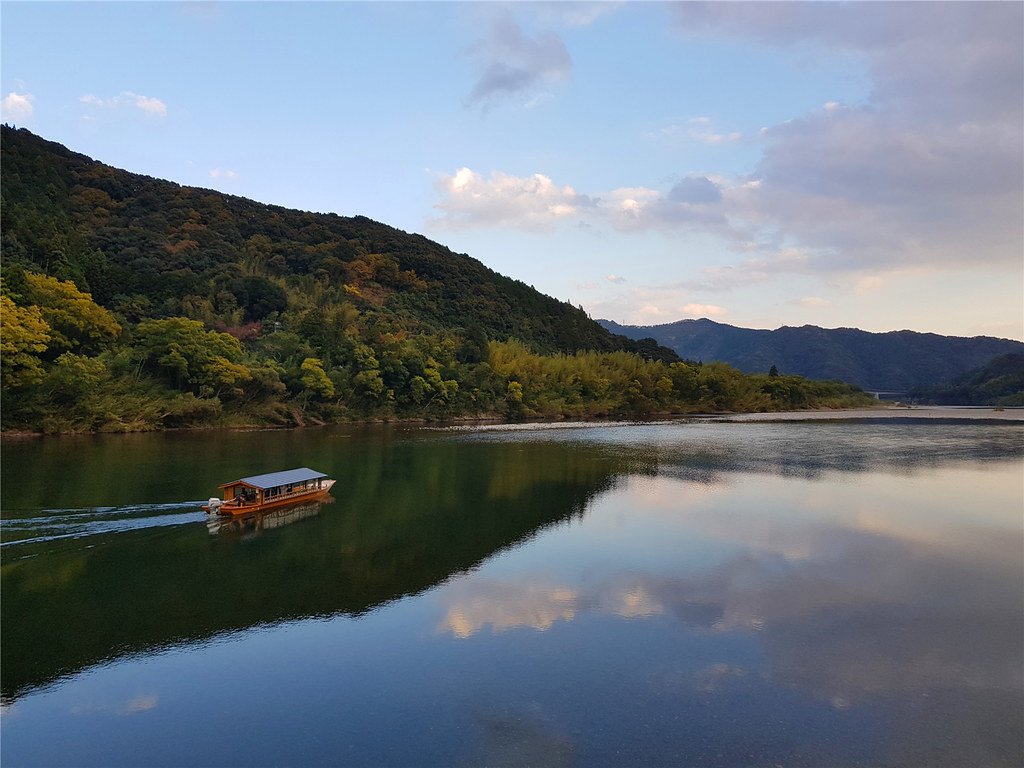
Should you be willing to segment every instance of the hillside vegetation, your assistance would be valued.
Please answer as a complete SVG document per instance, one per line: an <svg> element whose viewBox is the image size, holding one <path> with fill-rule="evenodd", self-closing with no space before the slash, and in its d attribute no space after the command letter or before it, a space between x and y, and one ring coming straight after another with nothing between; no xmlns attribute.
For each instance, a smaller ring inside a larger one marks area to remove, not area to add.
<svg viewBox="0 0 1024 768"><path fill-rule="evenodd" d="M954 337L903 330L886 333L873 333L851 328L826 329L815 326L785 327L774 330L745 329L700 318L655 326L625 326L606 320L597 321L612 332L636 338L650 337L688 359L725 361L745 372L763 372L774 366L781 372L814 378L841 379L869 390L906 391L915 386L948 383L960 375L984 365L1002 354L1024 354L1024 342L988 337Z"/></svg>
<svg viewBox="0 0 1024 768"><path fill-rule="evenodd" d="M1012 354L1001 356L982 367L961 376L949 384L916 388L907 394L910 399L918 402L943 405L1008 406L1024 406L1024 354Z"/></svg>
<svg viewBox="0 0 1024 768"><path fill-rule="evenodd" d="M350 419L435 418L488 415L509 418L549 418L729 410L764 410L864 402L863 393L839 382L813 382L790 376L746 376L724 364L690 365L650 339L634 340L607 332L581 309L559 302L430 241L363 218L295 211L116 170L26 132L2 127L2 308L3 428L41 431L136 430L186 426L301 423Z"/></svg>

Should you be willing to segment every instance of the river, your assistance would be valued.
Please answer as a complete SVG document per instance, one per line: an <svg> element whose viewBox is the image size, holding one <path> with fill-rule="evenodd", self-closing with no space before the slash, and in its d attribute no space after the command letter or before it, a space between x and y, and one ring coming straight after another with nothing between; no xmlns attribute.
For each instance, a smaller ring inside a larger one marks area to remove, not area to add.
<svg viewBox="0 0 1024 768"><path fill-rule="evenodd" d="M0 763L14 766L896 766L1018 766L1024 763L1024 413L946 410L674 419L660 421L431 427L391 425L4 440L0 492ZM238 522L206 515L199 507L219 483L305 465L338 480L328 500Z"/></svg>

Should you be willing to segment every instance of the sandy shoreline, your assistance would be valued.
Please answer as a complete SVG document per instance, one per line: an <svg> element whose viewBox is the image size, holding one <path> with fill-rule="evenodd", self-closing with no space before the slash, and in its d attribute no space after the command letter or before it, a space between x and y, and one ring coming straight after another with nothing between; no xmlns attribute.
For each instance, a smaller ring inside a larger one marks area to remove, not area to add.
<svg viewBox="0 0 1024 768"><path fill-rule="evenodd" d="M893 406L828 410L793 411L767 413L752 413L732 414L708 417L720 420L737 421L793 421L871 419L930 419L999 421L1024 422L1024 408L1008 408L1001 410L983 407L955 406Z"/></svg>

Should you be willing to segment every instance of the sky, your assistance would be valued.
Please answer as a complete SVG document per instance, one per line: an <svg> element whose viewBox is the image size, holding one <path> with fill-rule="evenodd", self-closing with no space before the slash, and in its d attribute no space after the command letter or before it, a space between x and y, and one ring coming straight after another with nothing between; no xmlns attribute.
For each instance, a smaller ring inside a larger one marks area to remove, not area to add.
<svg viewBox="0 0 1024 768"><path fill-rule="evenodd" d="M429 238L600 318L646 326L702 317L751 329L806 325L1024 339L1024 7L1022 2L441 2L4 2L0 6L0 112L3 120L118 168L291 208L364 216Z"/></svg>

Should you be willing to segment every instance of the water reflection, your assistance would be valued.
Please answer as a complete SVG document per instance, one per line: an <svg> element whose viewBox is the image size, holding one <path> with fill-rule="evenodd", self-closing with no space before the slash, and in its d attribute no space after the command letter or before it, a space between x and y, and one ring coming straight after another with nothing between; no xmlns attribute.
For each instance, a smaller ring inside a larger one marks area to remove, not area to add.
<svg viewBox="0 0 1024 768"><path fill-rule="evenodd" d="M578 595L575 590L562 586L547 586L540 584L504 584L482 581L474 583L472 593L463 596L448 610L441 627L451 631L455 637L468 638L485 626L489 626L496 632L522 627L528 627L540 631L548 630L557 620L572 620L578 609Z"/></svg>
<svg viewBox="0 0 1024 768"><path fill-rule="evenodd" d="M332 495L319 500L289 505L285 507L268 511L228 517L214 514L208 515L207 528L211 535L249 537L301 521L319 515L323 505L334 502Z"/></svg>
<svg viewBox="0 0 1024 768"><path fill-rule="evenodd" d="M441 629L463 640L482 632L551 628L553 622L593 621L603 616L662 622L669 617L692 634L728 647L732 638L747 638L759 651L754 657L740 653L701 667L660 670L652 691L735 696L763 684L797 690L835 709L868 706L896 712L914 727L901 732L893 749L910 763L1012 765L1021 755L1020 721L1024 715L1022 653L1024 646L1020 464L1015 462L998 470L952 468L899 475L867 474L841 486L759 475L733 475L727 489L662 477L635 480L596 501L587 523L610 530L632 528L630 542L647 541L642 555L593 553L565 538L556 548L559 561L573 564L557 574L512 573L505 582L490 580L486 571L447 590L449 607ZM679 561L647 558L652 549L678 547ZM714 559L688 557L688 546L696 538L702 551L715 550ZM583 577L597 571L596 561L603 560L606 576L596 581ZM941 749L933 740L943 733Z"/></svg>
<svg viewBox="0 0 1024 768"><path fill-rule="evenodd" d="M3 548L2 581L5 756L59 756L24 734L48 700L64 716L131 718L140 737L133 743L117 725L86 733L82 743L139 745L174 759L187 731L202 762L295 763L296 742L255 735L229 753L173 714L202 702L208 722L224 729L273 700L284 732L313 734L301 747L308 763L406 764L697 765L1018 765L1024 707L1021 502L1024 498L1022 431L1002 426L684 424L423 432L380 441L319 432L301 459L339 477L334 503L252 520L206 520L92 533L69 539L30 538Z"/></svg>
<svg viewBox="0 0 1024 768"><path fill-rule="evenodd" d="M946 504L914 509L899 506L908 490L884 477L856 484L844 495L813 494L814 488L756 476L734 478L733 492L715 498L668 477L635 482L601 500L591 514L596 526L643 505L645 514L660 507L665 515L644 517L649 545L700 538L702 549L717 541L718 559L688 574L693 565L685 559L660 574L644 568L649 548L600 581L577 582L580 573L596 571L592 556L568 543L558 556L570 564L564 582L548 574L518 574L506 583L481 576L461 581L448 590L449 607L441 628L462 639L488 628L497 632L516 628L549 629L555 621L571 621L589 613L635 618L671 615L695 630L711 633L755 633L772 659L773 675L826 699L856 700L866 693L950 686L992 688L1020 686L1024 620L1020 611L1022 534L1012 523L1019 514L1011 493L1000 510L956 508L957 497L965 493L964 476L954 471L948 477L926 476L915 482L946 498ZM761 504L736 503L754 491ZM890 508L872 506L871 500L891 502ZM693 497L690 506L678 500Z"/></svg>
<svg viewBox="0 0 1024 768"><path fill-rule="evenodd" d="M5 639L0 648L3 695L9 697L65 674L122 655L271 622L308 616L360 615L403 596L418 593L529 537L549 524L581 515L591 498L610 486L618 473L630 471L633 462L592 451L574 452L553 445L526 452L499 446L481 448L462 444L413 441L391 445L361 445L342 460L318 462L340 480L332 494L342 500L322 510L319 504L262 517L210 521L217 536L197 537L191 525L91 529L92 536L36 536L6 548L1 581ZM188 521L208 523L205 513L191 512ZM274 526L273 536L257 535Z"/></svg>
<svg viewBox="0 0 1024 768"><path fill-rule="evenodd" d="M486 628L495 633L521 628L543 631L550 629L557 621L572 621L578 614L589 613L609 614L624 618L645 618L665 612L665 605L638 574L620 574L599 587L588 591L582 591L574 587L527 579L504 583L481 579L452 588L452 601L438 630L466 639ZM690 604L675 606L688 621L713 621L721 615L717 607L705 604Z"/></svg>

